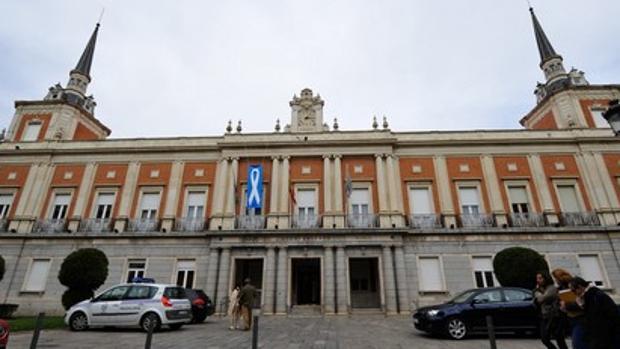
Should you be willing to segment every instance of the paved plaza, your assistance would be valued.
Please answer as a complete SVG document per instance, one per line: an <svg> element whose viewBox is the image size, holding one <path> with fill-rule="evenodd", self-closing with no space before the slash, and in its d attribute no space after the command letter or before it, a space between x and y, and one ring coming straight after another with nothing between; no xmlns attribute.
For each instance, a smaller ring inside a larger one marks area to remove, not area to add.
<svg viewBox="0 0 620 349"><path fill-rule="evenodd" d="M460 349L489 348L488 340L481 337L457 341L429 337L413 329L410 317L387 317L376 315L360 315L347 317L261 317L260 322L260 332L259 347L271 349L324 349L337 349L352 348L356 349L375 348L379 349L394 348L444 349L456 348ZM152 348L251 348L251 332L235 331L227 330L227 318L212 317L203 324L186 326L178 331L164 330L154 334ZM146 335L136 329L99 329L78 333L62 330L42 331L38 348L143 348ZM537 339L511 336L499 336L498 349L517 349L542 348L541 343ZM9 348L29 348L32 333L13 333Z"/></svg>

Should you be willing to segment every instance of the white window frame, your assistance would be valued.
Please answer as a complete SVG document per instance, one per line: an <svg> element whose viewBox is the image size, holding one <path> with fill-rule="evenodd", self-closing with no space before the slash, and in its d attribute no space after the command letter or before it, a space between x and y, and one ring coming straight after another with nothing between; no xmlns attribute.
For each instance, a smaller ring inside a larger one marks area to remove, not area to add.
<svg viewBox="0 0 620 349"><path fill-rule="evenodd" d="M482 287L499 287L500 285L497 279L496 278L495 272L493 268L493 264L494 256L490 255L471 255L470 258L470 263L472 271L473 283L474 287L476 288L480 288L477 284L475 274L477 270L475 269L474 260L477 258L486 258L491 260L491 269L494 285L492 286L488 286L486 281L486 277L483 277L483 283L486 284Z"/></svg>
<svg viewBox="0 0 620 349"><path fill-rule="evenodd" d="M129 275L130 270L140 270L134 268L130 269L129 264L132 262L144 261L143 276L144 277L146 277L148 268L148 264L149 258L135 257L126 258L124 272L121 277L121 283L127 283Z"/></svg>
<svg viewBox="0 0 620 349"><path fill-rule="evenodd" d="M553 179L553 185L555 192L556 198L559 206L560 212L570 213L569 211L565 211L563 205L560 195L559 188L557 187L566 186L573 186L576 194L577 199L577 203L581 210L580 212L585 212L585 204L584 199L582 196L580 188L579 183L576 179Z"/></svg>
<svg viewBox="0 0 620 349"><path fill-rule="evenodd" d="M479 210L478 214L486 214L487 212L484 201L483 194L480 181L458 181L455 183L457 191L457 196L460 214L463 215L461 195L460 190L463 189L470 189L475 188L477 191L479 202Z"/></svg>
<svg viewBox="0 0 620 349"><path fill-rule="evenodd" d="M38 257L36 258L30 258L29 262L26 274L25 274L21 289L21 293L40 293L40 294L44 293L46 288L50 273L52 267L53 259L48 257ZM48 266L45 277L42 284L42 289L34 290L36 289L27 289L32 271L33 266L36 261L48 261Z"/></svg>
<svg viewBox="0 0 620 349"><path fill-rule="evenodd" d="M27 121L26 123L21 136L21 141L28 142L34 142L38 141L41 132L43 128L43 124L42 120L35 119ZM35 125L38 125L38 131L35 136L34 134L35 139L26 139L27 134L28 136L28 131L30 127Z"/></svg>
<svg viewBox="0 0 620 349"><path fill-rule="evenodd" d="M368 192L368 214L370 215L374 215L375 213L373 202L373 198L372 183L370 182L357 182L353 181L352 184L352 190L359 189L366 189ZM348 213L351 214L352 212L352 203L350 199L351 198L345 198L347 199Z"/></svg>
<svg viewBox="0 0 620 349"><path fill-rule="evenodd" d="M189 197L190 193L199 193L197 192L204 193L205 199L203 203L203 217L200 218L206 219L208 213L207 210L207 206L209 198L209 186L186 186L184 193L184 197L182 211L182 218L187 218L189 207L188 202L189 204Z"/></svg>
<svg viewBox="0 0 620 349"><path fill-rule="evenodd" d="M609 124L602 115L602 113L606 111L606 108L601 106L594 106L589 109L589 110L592 120L594 124L595 128L610 128Z"/></svg>
<svg viewBox="0 0 620 349"><path fill-rule="evenodd" d="M10 203L4 215L0 211L0 220L4 219L8 219L11 211L14 208L17 189L5 190L7 189L0 189L0 195L4 195L11 196Z"/></svg>
<svg viewBox="0 0 620 349"><path fill-rule="evenodd" d="M53 219L52 217L54 210L56 196L61 195L69 195L69 202L67 206L67 210L65 214L64 220L69 220L69 213L71 209L73 198L74 190L67 188L59 188L53 190L51 194L49 203L48 204L47 213L45 217L47 219Z"/></svg>
<svg viewBox="0 0 620 349"><path fill-rule="evenodd" d="M142 219L142 214L141 216L143 198L145 194L159 194L159 204L157 209L156 217L149 218L157 221L162 214L161 210L162 206L163 192L163 187L157 186L145 186L140 188L139 193L139 197L138 202L135 209L134 216L137 219Z"/></svg>
<svg viewBox="0 0 620 349"><path fill-rule="evenodd" d="M580 273L586 281L592 281L587 279L583 272L581 260L581 257L594 257L597 259L600 270L603 280L599 280L603 282L603 285L597 285L597 287L604 289L609 289L611 284L610 284L606 268L604 262L599 253L581 253L577 255L577 262L579 267Z"/></svg>
<svg viewBox="0 0 620 349"><path fill-rule="evenodd" d="M512 199L510 196L510 187L525 187L529 208L529 213L538 213L536 209L536 205L534 203L533 196L530 185L529 180L504 180L504 187L507 199L508 199L508 204L509 212L512 213Z"/></svg>
<svg viewBox="0 0 620 349"><path fill-rule="evenodd" d="M409 207L409 214L412 215L414 214L413 209L414 209L414 205L412 201L411 192L412 189L424 189L428 190L429 200L429 204L430 212L426 214L435 214L436 212L435 204L434 199L432 187L432 182L407 182L407 191Z"/></svg>
<svg viewBox="0 0 620 349"><path fill-rule="evenodd" d="M299 183L294 185L295 199L299 198L299 191L310 190L314 191L314 203L313 203L315 211L314 215L317 216L319 215L319 185L315 183ZM294 214L297 215L299 214L298 209L299 207L296 203L294 209Z"/></svg>
<svg viewBox="0 0 620 349"><path fill-rule="evenodd" d="M182 270L185 271L184 276L184 282L181 287L187 288L187 271L192 270L193 272L193 276L192 285L192 289L196 287L197 269L197 260L192 258L177 258L175 261L175 265L174 272L172 276L171 284L176 285L178 280L178 272ZM192 262L194 265L193 269L179 269L179 262Z"/></svg>
<svg viewBox="0 0 620 349"><path fill-rule="evenodd" d="M98 208L98 199L100 194L112 194L113 198L110 216L109 220L114 218L114 212L117 200L118 190L115 188L107 188L103 187L96 189L92 200L90 217L93 219L96 219Z"/></svg>
<svg viewBox="0 0 620 349"><path fill-rule="evenodd" d="M444 264L443 263L443 259L441 255L418 255L416 259L417 269L418 287L418 291L420 294L441 293L447 293ZM429 259L432 258L437 259L439 263L440 272L441 290L426 290L422 288L422 278L420 277L421 273L421 266L420 259Z"/></svg>

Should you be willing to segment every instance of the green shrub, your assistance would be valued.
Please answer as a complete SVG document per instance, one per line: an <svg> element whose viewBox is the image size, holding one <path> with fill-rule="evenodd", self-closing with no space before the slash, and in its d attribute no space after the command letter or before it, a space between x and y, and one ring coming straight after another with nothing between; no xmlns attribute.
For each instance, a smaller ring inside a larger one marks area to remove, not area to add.
<svg viewBox="0 0 620 349"><path fill-rule="evenodd" d="M66 257L61 266L58 278L61 283L69 288L62 297L63 306L67 309L78 302L85 299L92 297L94 291L104 283L108 275L108 262L107 258L103 252L97 249L91 248L87 248L74 251Z"/></svg>
<svg viewBox="0 0 620 349"><path fill-rule="evenodd" d="M5 262L2 256L0 256L0 280L1 282L3 278L5 273Z"/></svg>
<svg viewBox="0 0 620 349"><path fill-rule="evenodd" d="M543 256L534 250L523 247L512 247L503 250L497 253L493 261L493 266L496 278L502 286L509 287L520 287L528 289L534 289L536 285L536 273L541 272L548 272L549 267Z"/></svg>

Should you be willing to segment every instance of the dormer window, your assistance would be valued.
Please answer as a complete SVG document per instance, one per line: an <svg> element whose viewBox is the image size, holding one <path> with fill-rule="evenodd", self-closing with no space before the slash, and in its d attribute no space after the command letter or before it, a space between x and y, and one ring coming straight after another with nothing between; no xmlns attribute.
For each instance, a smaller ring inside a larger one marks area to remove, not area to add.
<svg viewBox="0 0 620 349"><path fill-rule="evenodd" d="M35 141L38 139L42 124L40 121L32 121L27 124L26 127L25 131L22 137L22 141Z"/></svg>

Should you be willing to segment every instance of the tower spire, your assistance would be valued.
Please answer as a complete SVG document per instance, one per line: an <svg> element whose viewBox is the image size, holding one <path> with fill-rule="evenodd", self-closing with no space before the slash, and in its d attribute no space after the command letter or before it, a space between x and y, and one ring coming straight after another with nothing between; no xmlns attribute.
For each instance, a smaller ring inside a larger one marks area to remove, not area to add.
<svg viewBox="0 0 620 349"><path fill-rule="evenodd" d="M545 74L547 80L547 84L561 78L566 77L566 71L563 65L563 59L555 50L551 44L535 14L534 10L531 6L528 11L530 11L536 40L541 61L540 63L540 67Z"/></svg>
<svg viewBox="0 0 620 349"><path fill-rule="evenodd" d="M92 34L75 68L72 72L77 72L82 74L90 79L90 71L94 55L94 53L98 32L100 25L99 21L96 25L95 29Z"/></svg>

